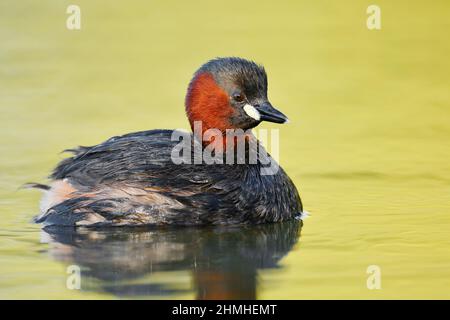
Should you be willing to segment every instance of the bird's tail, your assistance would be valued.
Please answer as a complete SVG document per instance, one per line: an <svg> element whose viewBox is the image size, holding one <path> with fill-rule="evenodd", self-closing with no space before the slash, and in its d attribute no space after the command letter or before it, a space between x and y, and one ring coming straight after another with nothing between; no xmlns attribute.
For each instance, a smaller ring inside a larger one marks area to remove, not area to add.
<svg viewBox="0 0 450 320"><path fill-rule="evenodd" d="M19 188L24 189L29 189L33 188L42 190L46 191L50 190L51 187L47 185L38 183L28 182L30 183L26 183Z"/></svg>

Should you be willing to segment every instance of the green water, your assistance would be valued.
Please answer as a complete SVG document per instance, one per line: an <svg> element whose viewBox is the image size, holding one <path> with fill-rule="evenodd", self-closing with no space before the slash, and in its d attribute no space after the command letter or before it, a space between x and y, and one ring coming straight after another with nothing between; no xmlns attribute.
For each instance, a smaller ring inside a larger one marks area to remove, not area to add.
<svg viewBox="0 0 450 320"><path fill-rule="evenodd" d="M66 30L66 8L73 1L1 1L0 5L0 298L106 298L129 297L174 298L237 297L276 298L450 298L450 125L449 1L376 1L381 8L382 30L369 31L366 26L368 1L267 1L215 3L211 1L94 1L76 1L82 11L82 30ZM71 146L96 144L113 135L154 128L189 128L182 107L187 83L198 66L212 57L229 55L247 57L264 64L269 75L269 96L274 105L288 115L292 123L280 127L280 161L301 192L305 207L311 214L301 229L295 224L238 229L123 231L117 233L45 234L29 220L38 211L39 193L16 189L26 181L45 182L46 175L63 156L58 152ZM67 266L74 264L82 267L81 291L66 288ZM377 265L381 273L381 290L369 290L366 285L369 265Z"/></svg>

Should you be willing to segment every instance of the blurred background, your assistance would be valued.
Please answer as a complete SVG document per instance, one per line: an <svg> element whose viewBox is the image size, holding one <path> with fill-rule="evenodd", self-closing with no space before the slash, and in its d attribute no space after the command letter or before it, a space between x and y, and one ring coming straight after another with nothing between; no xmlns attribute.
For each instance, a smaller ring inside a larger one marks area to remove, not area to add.
<svg viewBox="0 0 450 320"><path fill-rule="evenodd" d="M67 290L66 285L66 266L72 263L83 263L84 252L75 257L73 240L48 239L30 220L38 211L39 192L18 190L23 183L30 181L44 182L48 173L63 156L60 151L74 146L96 144L114 135L155 128L189 128L184 112L184 97L187 85L194 71L209 59L222 56L240 56L264 64L269 78L269 99L292 120L287 126L262 126L280 129L280 162L297 186L310 217L305 221L298 240L296 231L282 254L258 245L248 250L263 250L258 259L272 259L270 265L256 263L252 271L252 295L261 299L370 298L450 298L450 124L450 80L449 1L330 1L114 1L25 1L1 0L0 8L0 298L117 298L117 292L92 285L90 290ZM199 280L191 273L194 263L188 262L179 268L145 269L145 283L156 284L151 290L134 292L133 297L170 298L199 298L197 288L215 277L208 275ZM81 7L81 30L68 30L66 9L71 3ZM366 9L371 3L381 7L381 30L368 30ZM366 285L369 265L380 266L382 288L370 291ZM255 238L269 240L284 232L255 230ZM224 255L234 256L232 249L241 244L233 235L233 241L222 249ZM189 250L189 260L200 250L207 261L204 245ZM148 248L144 246L128 259L136 262ZM172 236L162 241L169 244L171 257L174 242ZM174 236L182 253L185 239ZM145 263L160 262L162 257L147 257ZM115 260L109 256L108 265L114 267ZM208 239L210 235L198 234L199 239ZM65 243L62 257L60 242ZM223 239L219 232L214 241ZM84 267L93 269L92 261ZM143 241L160 241L147 237ZM236 276L247 277L246 271Z"/></svg>

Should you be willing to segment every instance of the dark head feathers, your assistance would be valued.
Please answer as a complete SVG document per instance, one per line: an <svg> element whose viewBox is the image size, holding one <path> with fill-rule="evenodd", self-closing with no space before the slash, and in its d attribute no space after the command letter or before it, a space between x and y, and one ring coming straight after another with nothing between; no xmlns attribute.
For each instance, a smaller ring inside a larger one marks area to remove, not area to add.
<svg viewBox="0 0 450 320"><path fill-rule="evenodd" d="M255 90L266 93L267 91L267 76L264 67L252 61L236 57L227 57L223 58L215 58L202 65L195 74L194 77L205 72L212 74L218 84L224 86L225 82L232 82L245 90L251 91Z"/></svg>

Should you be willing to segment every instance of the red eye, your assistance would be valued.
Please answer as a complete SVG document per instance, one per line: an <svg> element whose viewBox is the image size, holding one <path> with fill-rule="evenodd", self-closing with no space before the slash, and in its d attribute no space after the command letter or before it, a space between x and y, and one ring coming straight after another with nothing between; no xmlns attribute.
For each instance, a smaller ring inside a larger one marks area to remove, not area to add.
<svg viewBox="0 0 450 320"><path fill-rule="evenodd" d="M238 102L240 102L244 101L244 96L242 94L238 93L237 93L233 95L233 99Z"/></svg>

